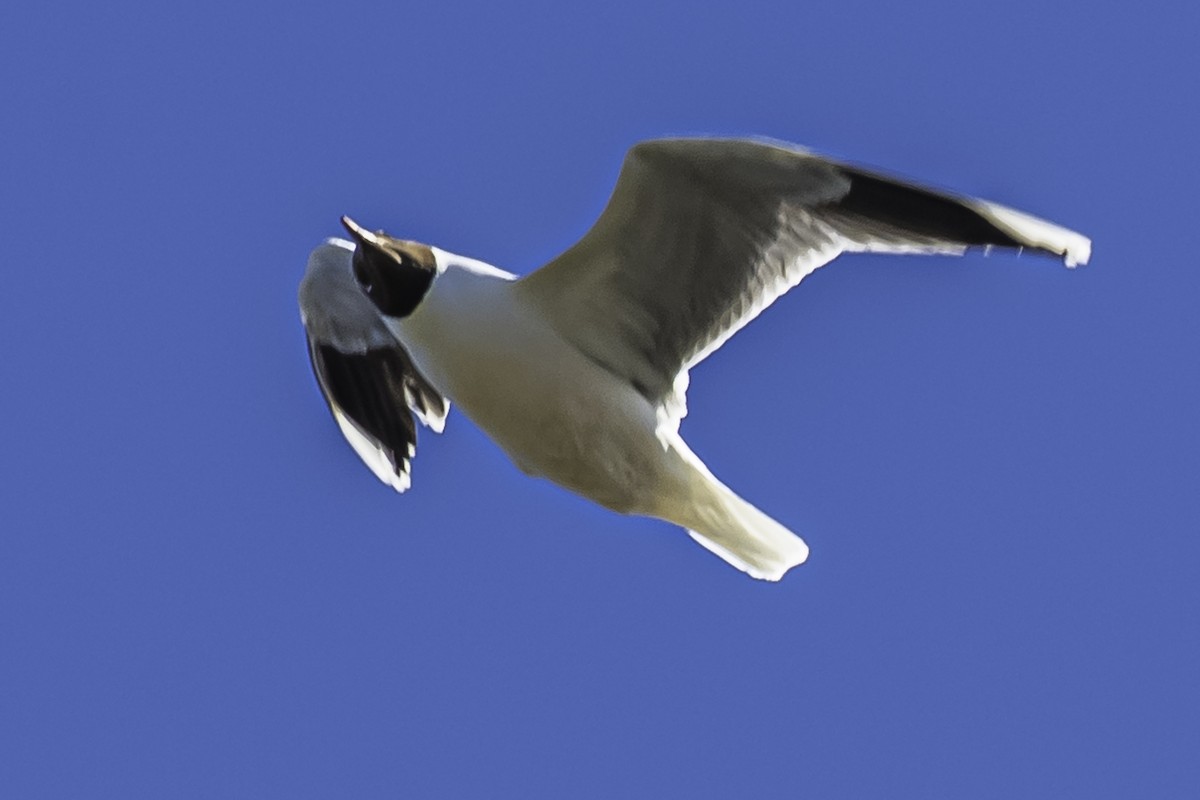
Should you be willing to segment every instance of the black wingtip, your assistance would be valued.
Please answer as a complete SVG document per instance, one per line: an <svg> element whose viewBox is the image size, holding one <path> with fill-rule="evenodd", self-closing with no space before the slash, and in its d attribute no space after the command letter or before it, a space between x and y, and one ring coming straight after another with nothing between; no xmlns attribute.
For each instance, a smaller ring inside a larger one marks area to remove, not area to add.
<svg viewBox="0 0 1200 800"><path fill-rule="evenodd" d="M840 210L891 226L920 237L968 245L986 245L1017 248L1027 244L1009 234L954 197L843 166L842 170L850 179L850 189L838 204Z"/></svg>

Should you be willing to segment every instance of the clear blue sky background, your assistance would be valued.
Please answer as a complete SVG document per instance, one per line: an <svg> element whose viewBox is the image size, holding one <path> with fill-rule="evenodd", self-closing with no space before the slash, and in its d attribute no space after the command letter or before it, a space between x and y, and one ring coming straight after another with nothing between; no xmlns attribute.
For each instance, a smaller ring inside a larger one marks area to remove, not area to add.
<svg viewBox="0 0 1200 800"><path fill-rule="evenodd" d="M0 796L57 797L1186 797L1200 787L1200 551L1198 171L1196 8L1186 3L801 3L383 4L12 4L0 13L0 215L4 238L0 576ZM629 144L666 133L764 134L1039 213L1094 237L1094 262L1080 271L1032 257L849 258L815 274L695 372L684 434L725 481L807 538L813 556L777 586L747 580L664 523L618 517L518 472L464 417L452 415L444 436L423 435L411 493L398 497L371 477L337 433L311 377L294 295L308 252L349 212L367 223L526 273L569 245L600 212Z"/></svg>

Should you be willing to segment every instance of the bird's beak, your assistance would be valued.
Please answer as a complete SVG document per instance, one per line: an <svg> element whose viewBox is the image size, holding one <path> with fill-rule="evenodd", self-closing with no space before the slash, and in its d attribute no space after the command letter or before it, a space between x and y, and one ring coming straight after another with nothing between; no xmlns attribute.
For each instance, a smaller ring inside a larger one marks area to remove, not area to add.
<svg viewBox="0 0 1200 800"><path fill-rule="evenodd" d="M379 249L382 245L382 241L378 235L360 226L347 216L341 216L341 223L349 233L359 244L372 246Z"/></svg>

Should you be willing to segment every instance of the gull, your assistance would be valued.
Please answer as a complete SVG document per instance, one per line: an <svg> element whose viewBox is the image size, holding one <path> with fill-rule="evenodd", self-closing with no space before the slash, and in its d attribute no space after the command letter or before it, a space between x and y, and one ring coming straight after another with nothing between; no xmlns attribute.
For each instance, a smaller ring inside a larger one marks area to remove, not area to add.
<svg viewBox="0 0 1200 800"><path fill-rule="evenodd" d="M551 481L616 512L656 518L681 526L701 545L754 578L775 581L809 556L805 541L720 482L679 434L690 370L808 274L843 253L961 254L970 247L1028 249L1060 257L1069 268L1088 261L1091 241L1076 232L998 204L936 191L820 156L793 145L754 139L679 138L644 141L629 149L610 200L594 226L571 248L525 278L436 247L369 230L343 216L350 239L330 239L312 252L298 294L314 374L338 428L378 479L401 493L409 488L417 421L440 433L453 402L524 472Z"/></svg>

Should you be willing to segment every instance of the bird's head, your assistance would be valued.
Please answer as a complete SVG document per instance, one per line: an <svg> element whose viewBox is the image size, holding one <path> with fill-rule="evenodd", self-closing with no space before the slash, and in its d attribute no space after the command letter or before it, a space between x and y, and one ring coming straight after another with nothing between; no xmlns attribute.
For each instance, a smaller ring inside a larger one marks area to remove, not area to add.
<svg viewBox="0 0 1200 800"><path fill-rule="evenodd" d="M393 238L382 231L370 232L344 215L340 220L357 244L352 259L354 275L361 289L384 315L395 318L407 317L415 310L428 291L438 272L437 260L432 249L420 243Z"/></svg>

